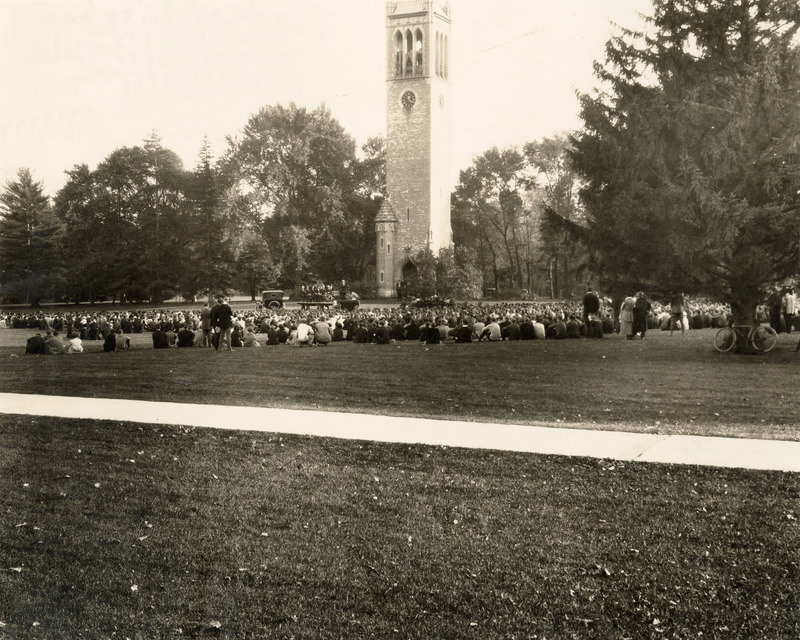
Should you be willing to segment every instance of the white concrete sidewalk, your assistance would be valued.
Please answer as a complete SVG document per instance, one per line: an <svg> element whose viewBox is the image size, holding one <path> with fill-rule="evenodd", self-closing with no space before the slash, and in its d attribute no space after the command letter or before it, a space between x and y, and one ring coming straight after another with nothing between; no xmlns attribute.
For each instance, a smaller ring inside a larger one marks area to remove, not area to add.
<svg viewBox="0 0 800 640"><path fill-rule="evenodd" d="M304 435L398 443L410 443L588 457L628 461L641 461L800 472L800 442L710 437L630 433L626 432L499 424L295 410L106 399L74 398L20 394L0 394L0 413L167 424Z"/></svg>

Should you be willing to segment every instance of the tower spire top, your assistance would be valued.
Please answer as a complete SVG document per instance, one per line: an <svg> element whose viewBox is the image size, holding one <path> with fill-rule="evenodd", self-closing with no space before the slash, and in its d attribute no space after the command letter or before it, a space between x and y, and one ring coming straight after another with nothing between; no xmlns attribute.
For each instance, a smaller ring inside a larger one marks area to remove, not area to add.
<svg viewBox="0 0 800 640"><path fill-rule="evenodd" d="M419 13L425 13L432 11L440 13L450 18L451 9L449 0L388 0L386 3L386 9L387 15L401 15Z"/></svg>

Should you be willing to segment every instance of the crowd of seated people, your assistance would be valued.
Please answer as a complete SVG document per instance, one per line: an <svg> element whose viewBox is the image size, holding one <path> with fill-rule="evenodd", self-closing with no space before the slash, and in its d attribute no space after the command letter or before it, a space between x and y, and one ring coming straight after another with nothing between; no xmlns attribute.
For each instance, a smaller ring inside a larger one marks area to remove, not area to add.
<svg viewBox="0 0 800 640"><path fill-rule="evenodd" d="M341 310L330 316L311 314L308 310L278 309L234 309L231 345L237 347L272 346L281 344L322 345L339 341L384 343L393 341L454 342L494 342L508 340L573 339L587 336L580 302L526 302L489 304L467 303L436 307L357 308L351 311ZM118 351L130 348L130 334L151 333L154 348L199 347L204 346L201 309L153 309L149 310L87 311L68 311L63 313L17 312L2 316L6 327L35 330L50 335L52 347L47 350L57 351L56 339L65 345L58 352L79 352L83 349L77 345L69 346L75 337L80 342L103 341L105 351ZM701 300L686 300L684 319L687 330L725 326L729 312L725 305ZM647 321L648 329L670 329L670 304L653 302ZM603 335L612 334L619 330L610 302L605 300L600 314Z"/></svg>

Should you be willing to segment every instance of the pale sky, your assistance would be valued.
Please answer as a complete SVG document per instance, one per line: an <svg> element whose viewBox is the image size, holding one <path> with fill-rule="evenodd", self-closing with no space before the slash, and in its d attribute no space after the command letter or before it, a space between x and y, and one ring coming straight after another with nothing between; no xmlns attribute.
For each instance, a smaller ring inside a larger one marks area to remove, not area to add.
<svg viewBox="0 0 800 640"><path fill-rule="evenodd" d="M64 171L84 162L92 169L118 147L139 145L155 130L166 147L178 153L187 169L195 166L203 135L208 137L215 157L224 153L226 135L236 136L260 106L293 102L311 109L324 102L359 145L372 135L385 135L385 1L373 0L0 0L0 186L15 178L19 167L28 167L50 197L65 183ZM494 146L518 145L579 127L577 91L587 91L597 84L592 75L593 60L602 58L605 43L614 32L611 21L628 28L642 28L640 13L650 13L650 0L451 0L453 19L451 79L453 83L452 162L453 179L479 155Z"/></svg>

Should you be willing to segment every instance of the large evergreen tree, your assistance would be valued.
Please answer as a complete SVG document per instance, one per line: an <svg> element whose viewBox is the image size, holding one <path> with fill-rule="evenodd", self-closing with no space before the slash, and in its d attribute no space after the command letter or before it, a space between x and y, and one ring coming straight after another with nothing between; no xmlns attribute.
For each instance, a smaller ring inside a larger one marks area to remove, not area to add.
<svg viewBox="0 0 800 640"><path fill-rule="evenodd" d="M707 292L729 302L738 321L754 322L756 305L764 300L769 285L797 274L800 246L800 59L797 38L800 21L800 7L795 0L656 0L646 33L625 32L607 44L605 63L595 65L602 87L595 95L582 97L583 129L573 138L572 162L588 183L582 194L588 213L588 239L594 266L612 292L648 286L651 290Z"/></svg>
<svg viewBox="0 0 800 640"><path fill-rule="evenodd" d="M34 181L31 172L25 167L18 171L17 180L8 182L0 196L0 284L4 298L20 301L32 305L37 305L43 296L54 291L54 286L58 280L58 269L59 263L56 239L60 226L51 209L49 198L45 195L42 183Z"/></svg>
<svg viewBox="0 0 800 640"><path fill-rule="evenodd" d="M189 299L199 293L211 295L231 290L236 270L235 252L231 236L236 237L239 218L235 214L236 210L226 199L227 189L223 178L214 164L208 139L204 139L201 148L197 165L192 173L187 176L186 191L186 208L184 212L189 229L185 235L186 267L178 279L182 294Z"/></svg>

